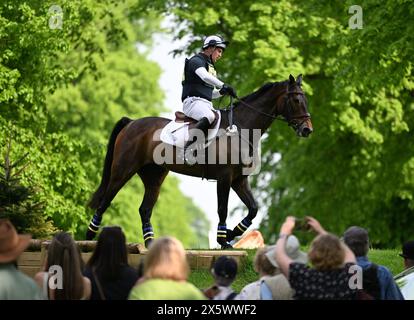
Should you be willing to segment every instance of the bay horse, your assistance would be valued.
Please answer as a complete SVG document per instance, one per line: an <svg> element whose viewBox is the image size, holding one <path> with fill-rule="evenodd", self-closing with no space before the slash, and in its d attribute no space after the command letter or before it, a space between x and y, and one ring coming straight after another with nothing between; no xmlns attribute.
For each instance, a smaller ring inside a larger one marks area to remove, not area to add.
<svg viewBox="0 0 414 320"><path fill-rule="evenodd" d="M182 174L217 180L218 213L219 219L217 234L217 242L224 248L231 248L230 241L243 234L251 224L258 211L258 206L251 191L248 179L248 174L242 169L247 165L239 162L235 164L218 162L196 163L192 165L178 162L159 164L154 161L154 151L164 142L160 141L158 132L172 120L160 117L147 117L134 120L124 117L116 123L109 140L101 182L89 203L89 207L96 210L87 230L86 239L90 240L94 238L101 224L102 216L118 192L132 176L138 173L146 189L139 210L146 248L154 238L154 232L150 221L153 208L159 195L161 185L170 170ZM260 136L268 129L274 120L279 118L287 122L300 137L307 137L312 133L313 129L308 109L306 97L301 87L302 75L295 79L291 74L288 81L267 83L255 92L240 99L236 102L231 110L221 110L221 121L220 128L226 128L233 123L240 129L251 130L260 130ZM248 215L233 229L227 229L226 222L228 211L228 200L231 187L248 209ZM212 152L217 157L224 153L228 155L232 152L232 145L229 149L230 137L223 135L215 139L226 141L218 147L209 146L205 152ZM257 149L257 142L254 147L252 135L248 135L246 139L250 147ZM242 137L237 130L236 135ZM176 153L178 148L172 147Z"/></svg>

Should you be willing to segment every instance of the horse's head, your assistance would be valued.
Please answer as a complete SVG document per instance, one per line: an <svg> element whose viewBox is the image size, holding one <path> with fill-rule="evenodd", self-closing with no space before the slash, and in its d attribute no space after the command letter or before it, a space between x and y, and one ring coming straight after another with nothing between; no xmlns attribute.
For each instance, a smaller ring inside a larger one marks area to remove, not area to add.
<svg viewBox="0 0 414 320"><path fill-rule="evenodd" d="M280 113L285 119L289 123L287 124L294 129L298 136L303 137L307 137L313 132L313 128L310 114L308 111L307 100L305 95L301 88L302 76L303 75L299 75L297 79L295 79L291 74L289 77L288 89L284 97L284 102L282 106Z"/></svg>

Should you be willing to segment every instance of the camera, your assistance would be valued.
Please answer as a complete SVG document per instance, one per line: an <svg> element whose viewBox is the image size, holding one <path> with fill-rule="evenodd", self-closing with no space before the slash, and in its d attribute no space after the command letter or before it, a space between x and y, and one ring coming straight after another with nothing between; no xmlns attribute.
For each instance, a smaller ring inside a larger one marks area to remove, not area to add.
<svg viewBox="0 0 414 320"><path fill-rule="evenodd" d="M307 222L306 218L295 218L295 228L293 229L297 230L308 231L309 229L308 220Z"/></svg>

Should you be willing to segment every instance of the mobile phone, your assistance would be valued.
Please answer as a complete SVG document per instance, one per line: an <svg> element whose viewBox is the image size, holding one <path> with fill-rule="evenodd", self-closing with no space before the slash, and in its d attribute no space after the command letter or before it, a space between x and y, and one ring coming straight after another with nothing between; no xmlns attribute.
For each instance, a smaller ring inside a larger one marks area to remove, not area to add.
<svg viewBox="0 0 414 320"><path fill-rule="evenodd" d="M295 218L295 228L296 230L300 230L307 231L309 228L307 220L303 218Z"/></svg>

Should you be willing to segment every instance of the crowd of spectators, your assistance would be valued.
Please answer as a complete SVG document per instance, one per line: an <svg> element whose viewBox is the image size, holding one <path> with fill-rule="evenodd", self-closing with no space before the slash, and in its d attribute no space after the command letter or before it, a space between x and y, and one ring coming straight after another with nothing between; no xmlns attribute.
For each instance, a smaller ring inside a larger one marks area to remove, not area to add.
<svg viewBox="0 0 414 320"><path fill-rule="evenodd" d="M9 220L0 219L0 300L35 299L62 300L225 300L280 300L303 299L334 300L338 299L357 300L405 300L390 270L384 266L373 263L367 258L370 245L367 229L357 226L346 229L341 238L325 230L314 217L305 217L305 227L316 234L310 245L308 252L302 251L299 239L293 234L298 220L293 217L287 217L280 230L276 243L257 250L254 260L254 269L258 275L257 280L244 286L240 292L236 292L232 286L237 277L239 266L237 261L231 257L224 255L215 259L211 267L211 286L205 289L196 287L188 281L190 270L185 250L181 242L173 237L161 237L152 242L146 255L140 262L138 268L131 267L128 263L126 238L121 228L117 226L103 227L99 236L96 247L85 266L79 248L71 235L65 232L60 232L55 235L48 247L46 259L42 271L37 273L33 279L19 271L17 261L19 257L29 245L31 237L27 235L19 235ZM409 241L404 244L401 255L407 272L414 268L414 241Z"/></svg>

